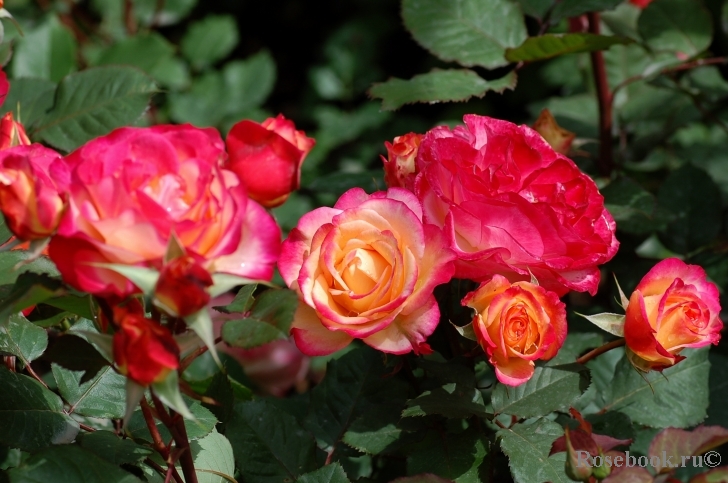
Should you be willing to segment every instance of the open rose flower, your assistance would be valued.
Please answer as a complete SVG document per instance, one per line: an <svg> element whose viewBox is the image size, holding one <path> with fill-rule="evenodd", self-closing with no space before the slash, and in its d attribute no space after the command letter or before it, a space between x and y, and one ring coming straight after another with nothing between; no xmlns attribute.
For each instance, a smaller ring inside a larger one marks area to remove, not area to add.
<svg viewBox="0 0 728 483"><path fill-rule="evenodd" d="M385 181L388 187L402 187L412 191L414 187L414 183L416 175L415 168L415 160L423 135L414 133L408 133L406 135L395 137L392 143L384 142L388 152L388 158L381 157L384 164L385 177Z"/></svg>
<svg viewBox="0 0 728 483"><path fill-rule="evenodd" d="M613 258L619 245L615 237L615 222L604 206L603 199L593 180L579 170L573 161L554 151L540 135L529 127L477 115L466 115L465 125L454 128L438 127L428 132L420 145L416 161L418 173L414 190L423 204L426 222L443 227L458 258L456 277L483 280L496 272L512 279L529 280L529 269L545 287L561 295L570 290L596 292L600 276L598 266Z"/></svg>
<svg viewBox="0 0 728 483"><path fill-rule="evenodd" d="M143 313L132 311L122 311L116 310L115 315L117 328L113 338L113 350L114 360L120 372L139 384L145 386L164 380L170 371L178 369L179 363L179 348L170 331L159 323L144 317Z"/></svg>
<svg viewBox="0 0 728 483"><path fill-rule="evenodd" d="M244 187L234 172L221 168L226 155L223 142L216 130L195 128L189 125L172 126L162 125L149 128L121 128L89 142L66 158L71 170L69 207L49 248L50 256L66 281L78 289L98 295L117 299L139 291L129 280L99 264L123 264L160 269L173 232L187 253L211 273L223 272L249 278L270 280L280 247L280 230L271 215L257 203L247 198Z"/></svg>
<svg viewBox="0 0 728 483"><path fill-rule="evenodd" d="M308 355L328 354L344 347L356 338L381 351L391 353L426 352L430 350L425 341L439 323L439 309L433 294L434 287L450 280L453 272L452 255L439 229L432 225L422 223L422 208L415 196L407 190L396 188L368 195L358 187L345 192L333 208L319 208L303 216L283 245L279 269L288 286L297 291L302 299L292 326L292 333L299 348Z"/></svg>
<svg viewBox="0 0 728 483"><path fill-rule="evenodd" d="M306 137L304 131L297 131L293 123L279 114L276 118L269 118L261 124L248 120L241 121L233 126L228 135L226 141L229 157L226 167L236 173L246 186L250 197L267 207L277 206L285 202L291 192L299 188L300 182L300 170L304 159L315 143L314 139Z"/></svg>
<svg viewBox="0 0 728 483"><path fill-rule="evenodd" d="M39 240L51 236L58 227L65 209L65 192L68 188L69 176L67 167L62 157L54 151L37 144L29 146L20 146L0 151L0 209L4 215L9 229L21 240Z"/></svg>
<svg viewBox="0 0 728 483"><path fill-rule="evenodd" d="M555 356L565 340L567 331L565 305L561 302L556 294L529 282L510 283L504 276L494 275L491 279L466 296L461 303L476 310L473 322L473 328L479 342L487 354L499 381L510 386L517 386L529 380L534 375L534 360L548 360Z"/></svg>
<svg viewBox="0 0 728 483"><path fill-rule="evenodd" d="M653 267L640 282L631 296L626 311L624 330L627 347L635 357L630 358L642 370L661 370L671 366L683 359L680 353L684 348L697 348L718 343L723 325L719 317L720 309L718 289L712 282L707 281L705 271L697 265L689 265L676 258L670 258L660 262Z"/></svg>

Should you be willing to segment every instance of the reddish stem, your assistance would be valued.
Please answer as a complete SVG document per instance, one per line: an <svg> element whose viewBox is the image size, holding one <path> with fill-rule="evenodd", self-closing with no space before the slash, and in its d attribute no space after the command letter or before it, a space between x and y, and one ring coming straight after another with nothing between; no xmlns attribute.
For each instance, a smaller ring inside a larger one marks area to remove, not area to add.
<svg viewBox="0 0 728 483"><path fill-rule="evenodd" d="M604 58L602 51L594 51L590 53L593 73L597 94L599 106L599 113L600 149L598 163L597 163L600 173L605 176L609 176L612 172L613 166L612 127L613 122L612 115L612 95L609 88ZM589 24L589 33L600 35L600 17L598 12L592 12L588 14Z"/></svg>
<svg viewBox="0 0 728 483"><path fill-rule="evenodd" d="M178 370L180 374L184 373L184 372L195 359L209 350L207 346L202 346L194 351L186 357L180 362L180 365ZM214 341L216 345L222 341L222 337L218 337Z"/></svg>
<svg viewBox="0 0 728 483"><path fill-rule="evenodd" d="M173 437L176 447L179 451L179 459L186 483L198 483L192 455L184 423L184 419L179 415L170 410L168 414L162 403L153 392L151 392L154 404L158 417L169 430Z"/></svg>
<svg viewBox="0 0 728 483"><path fill-rule="evenodd" d="M619 347L624 346L626 342L624 338L622 338L610 342L603 345L591 351L580 357L575 362L579 364L584 364L600 355L613 349Z"/></svg>

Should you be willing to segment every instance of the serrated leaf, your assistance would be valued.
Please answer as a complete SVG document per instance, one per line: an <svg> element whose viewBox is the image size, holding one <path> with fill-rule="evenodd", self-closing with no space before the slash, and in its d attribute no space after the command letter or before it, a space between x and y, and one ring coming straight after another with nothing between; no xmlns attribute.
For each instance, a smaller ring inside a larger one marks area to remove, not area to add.
<svg viewBox="0 0 728 483"><path fill-rule="evenodd" d="M252 318L241 319L229 321L224 324L222 330L222 337L225 342L231 346L248 349L264 345L276 340L288 339L288 334L281 331L279 329L267 322Z"/></svg>
<svg viewBox="0 0 728 483"><path fill-rule="evenodd" d="M63 412L63 403L59 397L44 387L38 382L24 375L13 373L3 366L0 370L0 385L3 389L3 395L0 399L0 443L26 451L36 451L49 445L69 443L75 438L79 430L79 424Z"/></svg>
<svg viewBox="0 0 728 483"><path fill-rule="evenodd" d="M502 78L492 81L486 81L471 70L459 69L442 70L436 69L424 74L418 75L408 80L393 78L383 83L374 84L369 91L370 97L382 99L382 110L395 110L406 104L421 102L431 103L444 102L456 102L465 101L472 97L482 97L489 91L494 91L500 93L507 89L515 88L517 78L514 71Z"/></svg>
<svg viewBox="0 0 728 483"><path fill-rule="evenodd" d="M665 51L682 54L691 57L695 56L708 48L712 40L713 30L711 15L700 0L655 0L644 9L638 20L638 32L651 49L655 51Z"/></svg>
<svg viewBox="0 0 728 483"><path fill-rule="evenodd" d="M198 483L226 483L232 481L235 473L235 463L231 444L225 436L214 430L209 434L201 439L191 442L190 446L193 456L193 462L197 473Z"/></svg>
<svg viewBox="0 0 728 483"><path fill-rule="evenodd" d="M226 104L224 108L227 114L240 113L261 106L272 92L276 79L276 65L270 53L265 49L244 60L238 60L227 63L222 70L222 76L227 94Z"/></svg>
<svg viewBox="0 0 728 483"><path fill-rule="evenodd" d="M438 388L424 392L418 397L407 402L407 408L402 411L402 417L412 417L439 414L449 418L468 418L472 416L484 417L486 413L484 402L480 391L473 387L455 383L451 383Z"/></svg>
<svg viewBox="0 0 728 483"><path fill-rule="evenodd" d="M570 483L571 479L566 476L564 468L565 452L549 457L549 453L554 441L563 434L563 429L558 423L544 419L540 419L532 424L517 424L509 428L500 429L497 433L501 448L508 457L511 473L516 483Z"/></svg>
<svg viewBox="0 0 728 483"><path fill-rule="evenodd" d="M257 284L244 285L241 289L240 289L231 303L225 306L216 306L212 308L225 314L238 313L243 313L249 311L254 301L253 294L257 288Z"/></svg>
<svg viewBox="0 0 728 483"><path fill-rule="evenodd" d="M32 361L41 356L47 347L48 343L48 337L45 330L36 326L30 322L21 313L17 313L9 316L6 322L0 323L0 352L11 354L17 356L27 366Z"/></svg>
<svg viewBox="0 0 728 483"><path fill-rule="evenodd" d="M397 425L400 419L400 415L398 411L377 411L372 414L370 412L358 418L351 424L346 432L343 436L342 441L348 445L362 452L374 455L382 453L399 440L403 432Z"/></svg>
<svg viewBox="0 0 728 483"><path fill-rule="evenodd" d="M549 18L551 22L555 23L564 18L576 17L589 12L596 12L613 9L620 4L623 0L563 0L560 2L556 3Z"/></svg>
<svg viewBox="0 0 728 483"><path fill-rule="evenodd" d="M182 53L190 62L194 68L200 70L212 65L227 56L238 43L239 36L235 18L229 15L209 15L203 19L193 23L183 38L180 45Z"/></svg>
<svg viewBox="0 0 728 483"><path fill-rule="evenodd" d="M198 401L193 400L185 397L185 401L195 420L186 417L184 422L189 441L200 439L208 435L214 428L217 421L216 417ZM141 411L137 410L132 415L126 427L126 431L129 436L134 438L152 442L151 436ZM164 440L169 442L171 435L165 426L160 421L155 421L156 426Z"/></svg>
<svg viewBox="0 0 728 483"><path fill-rule="evenodd" d="M297 483L350 483L350 482L342 466L337 462L324 466L312 472L304 474L297 481Z"/></svg>
<svg viewBox="0 0 728 483"><path fill-rule="evenodd" d="M297 294L294 291L286 289L268 290L260 294L256 299L251 310L251 317L268 322L283 332L287 333L293 320L293 317L299 303Z"/></svg>
<svg viewBox="0 0 728 483"><path fill-rule="evenodd" d="M76 69L76 42L70 30L59 21L57 15L50 15L37 28L26 33L16 44L11 67L11 71L16 78L25 77L37 78L57 82Z"/></svg>
<svg viewBox="0 0 728 483"><path fill-rule="evenodd" d="M81 72L67 76L59 83L53 108L41 119L30 136L36 136L55 147L69 152L95 137L104 135L116 128L132 124L146 112L151 95L158 91L153 80L140 70L131 67L113 66L107 66L87 69Z"/></svg>
<svg viewBox="0 0 728 483"><path fill-rule="evenodd" d="M159 63L172 56L175 50L174 46L162 36L155 32L132 36L114 43L108 48L104 50L95 62L96 65L127 65L139 68L148 74L153 75L155 69ZM140 56L140 52L145 53Z"/></svg>
<svg viewBox="0 0 728 483"><path fill-rule="evenodd" d="M46 449L32 456L17 468L10 470L9 475L13 483L32 483L58 481L59 476L64 481L78 483L143 483L130 473L84 449L76 445L64 445Z"/></svg>
<svg viewBox="0 0 728 483"><path fill-rule="evenodd" d="M653 427L669 427L685 428L701 422L705 417L708 404L708 377L710 366L708 359L708 348L695 350L685 350L681 353L688 357L672 367L660 372L651 372L643 376L632 368L625 356L617 363L613 377L604 391L605 403L601 411L616 410L628 415L634 422Z"/></svg>
<svg viewBox="0 0 728 483"><path fill-rule="evenodd" d="M107 461L116 465L135 463L139 461L153 453L152 449L135 443L129 439L122 439L114 433L110 431L97 431L90 433L82 433L78 435L77 440L81 447Z"/></svg>
<svg viewBox="0 0 728 483"><path fill-rule="evenodd" d="M529 62L548 59L565 54L605 50L616 44L628 44L634 42L630 39L625 37L598 35L587 33L570 33L566 34L546 34L526 39L519 47L506 49L505 58L512 62Z"/></svg>
<svg viewBox="0 0 728 483"><path fill-rule="evenodd" d="M314 470L317 466L315 456L315 441L311 435L298 425L294 417L282 411L265 400L257 400L236 405L233 415L227 426L227 433L230 440L238 467L244 480L251 483L278 483L285 480L294 481L301 475Z"/></svg>
<svg viewBox="0 0 728 483"><path fill-rule="evenodd" d="M11 285L15 283L20 274L27 272L42 273L55 277L61 277L54 263L44 256L39 257L30 262L26 262L32 258L32 254L26 250L10 250L12 251L0 252L0 286L5 285Z"/></svg>
<svg viewBox="0 0 728 483"><path fill-rule="evenodd" d="M22 122L27 132L31 131L35 125L53 105L54 96L56 88L56 83L45 79L23 78L10 80L10 90L0 110L0 114L4 114L7 112L12 112L15 120Z"/></svg>
<svg viewBox="0 0 728 483"><path fill-rule="evenodd" d="M66 293L59 280L50 278L47 275L28 272L20 274L20 275L11 291L0 304L0 314L16 313L39 303L43 302L52 297Z"/></svg>
<svg viewBox="0 0 728 483"><path fill-rule="evenodd" d="M480 483L479 469L490 449L490 444L486 438L471 428L459 434L430 431L422 442L412 447L407 453L407 470L408 474L434 473L442 477L448 478L458 483Z"/></svg>
<svg viewBox="0 0 728 483"><path fill-rule="evenodd" d="M508 63L504 56L506 48L519 46L527 37L523 16L517 3L510 0L491 0L486 3L476 0L403 0L402 5L402 15L405 25L418 43L444 61L455 61L467 67L476 66L491 68L501 67Z"/></svg>
<svg viewBox="0 0 728 483"><path fill-rule="evenodd" d="M663 214L657 210L657 201L654 195L643 188L638 183L627 177L620 177L601 190L604 197L605 206L616 221L620 231L633 234L647 234L663 227L667 220Z"/></svg>
<svg viewBox="0 0 728 483"><path fill-rule="evenodd" d="M570 364L561 366L537 367L532 377L525 383L515 387L511 387L498 383L492 392L492 400L493 410L498 414L504 413L517 416L521 419L533 417L544 416L556 410L568 408L588 387L590 383L589 371L584 366L577 364Z"/></svg>
<svg viewBox="0 0 728 483"><path fill-rule="evenodd" d="M621 314L605 313L590 315L584 315L579 313L575 313L603 330L618 337L624 337L624 333L625 315Z"/></svg>
<svg viewBox="0 0 728 483"><path fill-rule="evenodd" d="M102 368L91 381L81 382L85 371L72 371L52 363L52 372L60 392L64 399L70 406L69 413L75 412L85 416L103 418L123 418L125 411L126 378L116 372L109 366Z"/></svg>

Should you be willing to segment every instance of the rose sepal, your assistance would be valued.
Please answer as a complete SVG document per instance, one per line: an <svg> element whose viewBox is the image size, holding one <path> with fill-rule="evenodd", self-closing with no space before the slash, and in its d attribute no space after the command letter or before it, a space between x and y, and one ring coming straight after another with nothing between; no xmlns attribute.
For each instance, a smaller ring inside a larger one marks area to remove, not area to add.
<svg viewBox="0 0 728 483"><path fill-rule="evenodd" d="M603 330L618 337L624 337L625 315L610 313L602 313L591 315L586 315L576 312L575 313Z"/></svg>
<svg viewBox="0 0 728 483"><path fill-rule="evenodd" d="M204 308L193 314L183 318L188 327L194 331L194 332L208 348L218 367L222 368L222 365L215 347L215 338L213 328L213 324L211 316L207 308Z"/></svg>
<svg viewBox="0 0 728 483"><path fill-rule="evenodd" d="M458 326L450 321L451 325L455 328L460 335L465 338L477 342L478 340L477 336L473 327L473 323L471 322L464 326Z"/></svg>
<svg viewBox="0 0 728 483"><path fill-rule="evenodd" d="M174 410L185 418L191 420L198 421L186 405L179 389L179 379L177 371L170 371L166 377L161 381L152 383L151 387L154 392L165 405Z"/></svg>
<svg viewBox="0 0 728 483"><path fill-rule="evenodd" d="M146 295L152 294L156 285L160 275L158 271L154 269L144 267L132 266L120 264L98 263L91 263L90 265L111 270L124 276L140 289Z"/></svg>
<svg viewBox="0 0 728 483"><path fill-rule="evenodd" d="M127 377L126 382L126 404L125 413L122 424L122 428L126 429L127 424L130 420L132 416L145 394L146 388L131 379Z"/></svg>

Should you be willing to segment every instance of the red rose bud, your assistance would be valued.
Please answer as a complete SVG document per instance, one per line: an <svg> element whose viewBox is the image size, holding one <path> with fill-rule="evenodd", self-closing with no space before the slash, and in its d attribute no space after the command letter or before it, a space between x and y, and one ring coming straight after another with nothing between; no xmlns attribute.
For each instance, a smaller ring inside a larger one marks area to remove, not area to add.
<svg viewBox="0 0 728 483"><path fill-rule="evenodd" d="M179 366L179 349L171 333L168 329L138 313L125 312L121 319L116 321L118 329L113 338L113 346L114 360L120 372L139 384L145 386L164 380L171 370L176 370Z"/></svg>
<svg viewBox="0 0 728 483"><path fill-rule="evenodd" d="M630 3L636 6L641 9L643 9L647 7L653 0L629 0Z"/></svg>
<svg viewBox="0 0 728 483"><path fill-rule="evenodd" d="M247 188L249 197L268 207L274 207L282 204L293 190L299 189L300 181L300 169L305 157L315 144L314 139L306 137L304 131L297 131L294 124L279 114L276 118L269 118L261 124L248 120L241 121L233 126L226 140L226 145L229 157L225 167L235 172Z"/></svg>
<svg viewBox="0 0 728 483"><path fill-rule="evenodd" d="M174 259L163 267L155 289L154 300L155 305L174 317L185 317L198 311L208 304L210 296L206 289L213 284L213 280L209 272L191 257L185 256Z"/></svg>
<svg viewBox="0 0 728 483"><path fill-rule="evenodd" d="M62 157L54 151L37 144L29 146L20 146L0 151L0 209L4 215L9 228L18 238L25 241L42 239L51 236L57 229L65 208L65 193L69 178L68 169Z"/></svg>
<svg viewBox="0 0 728 483"><path fill-rule="evenodd" d="M388 187L402 187L412 191L416 174L415 160L423 135L414 133L409 133L402 136L395 137L393 143L385 142L388 153L388 159L381 158L384 163L385 177L385 181Z"/></svg>
<svg viewBox="0 0 728 483"><path fill-rule="evenodd" d="M10 87L6 74L0 69L0 106L4 103L6 97L9 91ZM0 8L3 8L3 4L1 0L0 1Z"/></svg>
<svg viewBox="0 0 728 483"><path fill-rule="evenodd" d="M19 122L14 121L12 112L8 112L0 120L0 150L2 150L21 145L30 145L31 143L22 124Z"/></svg>

